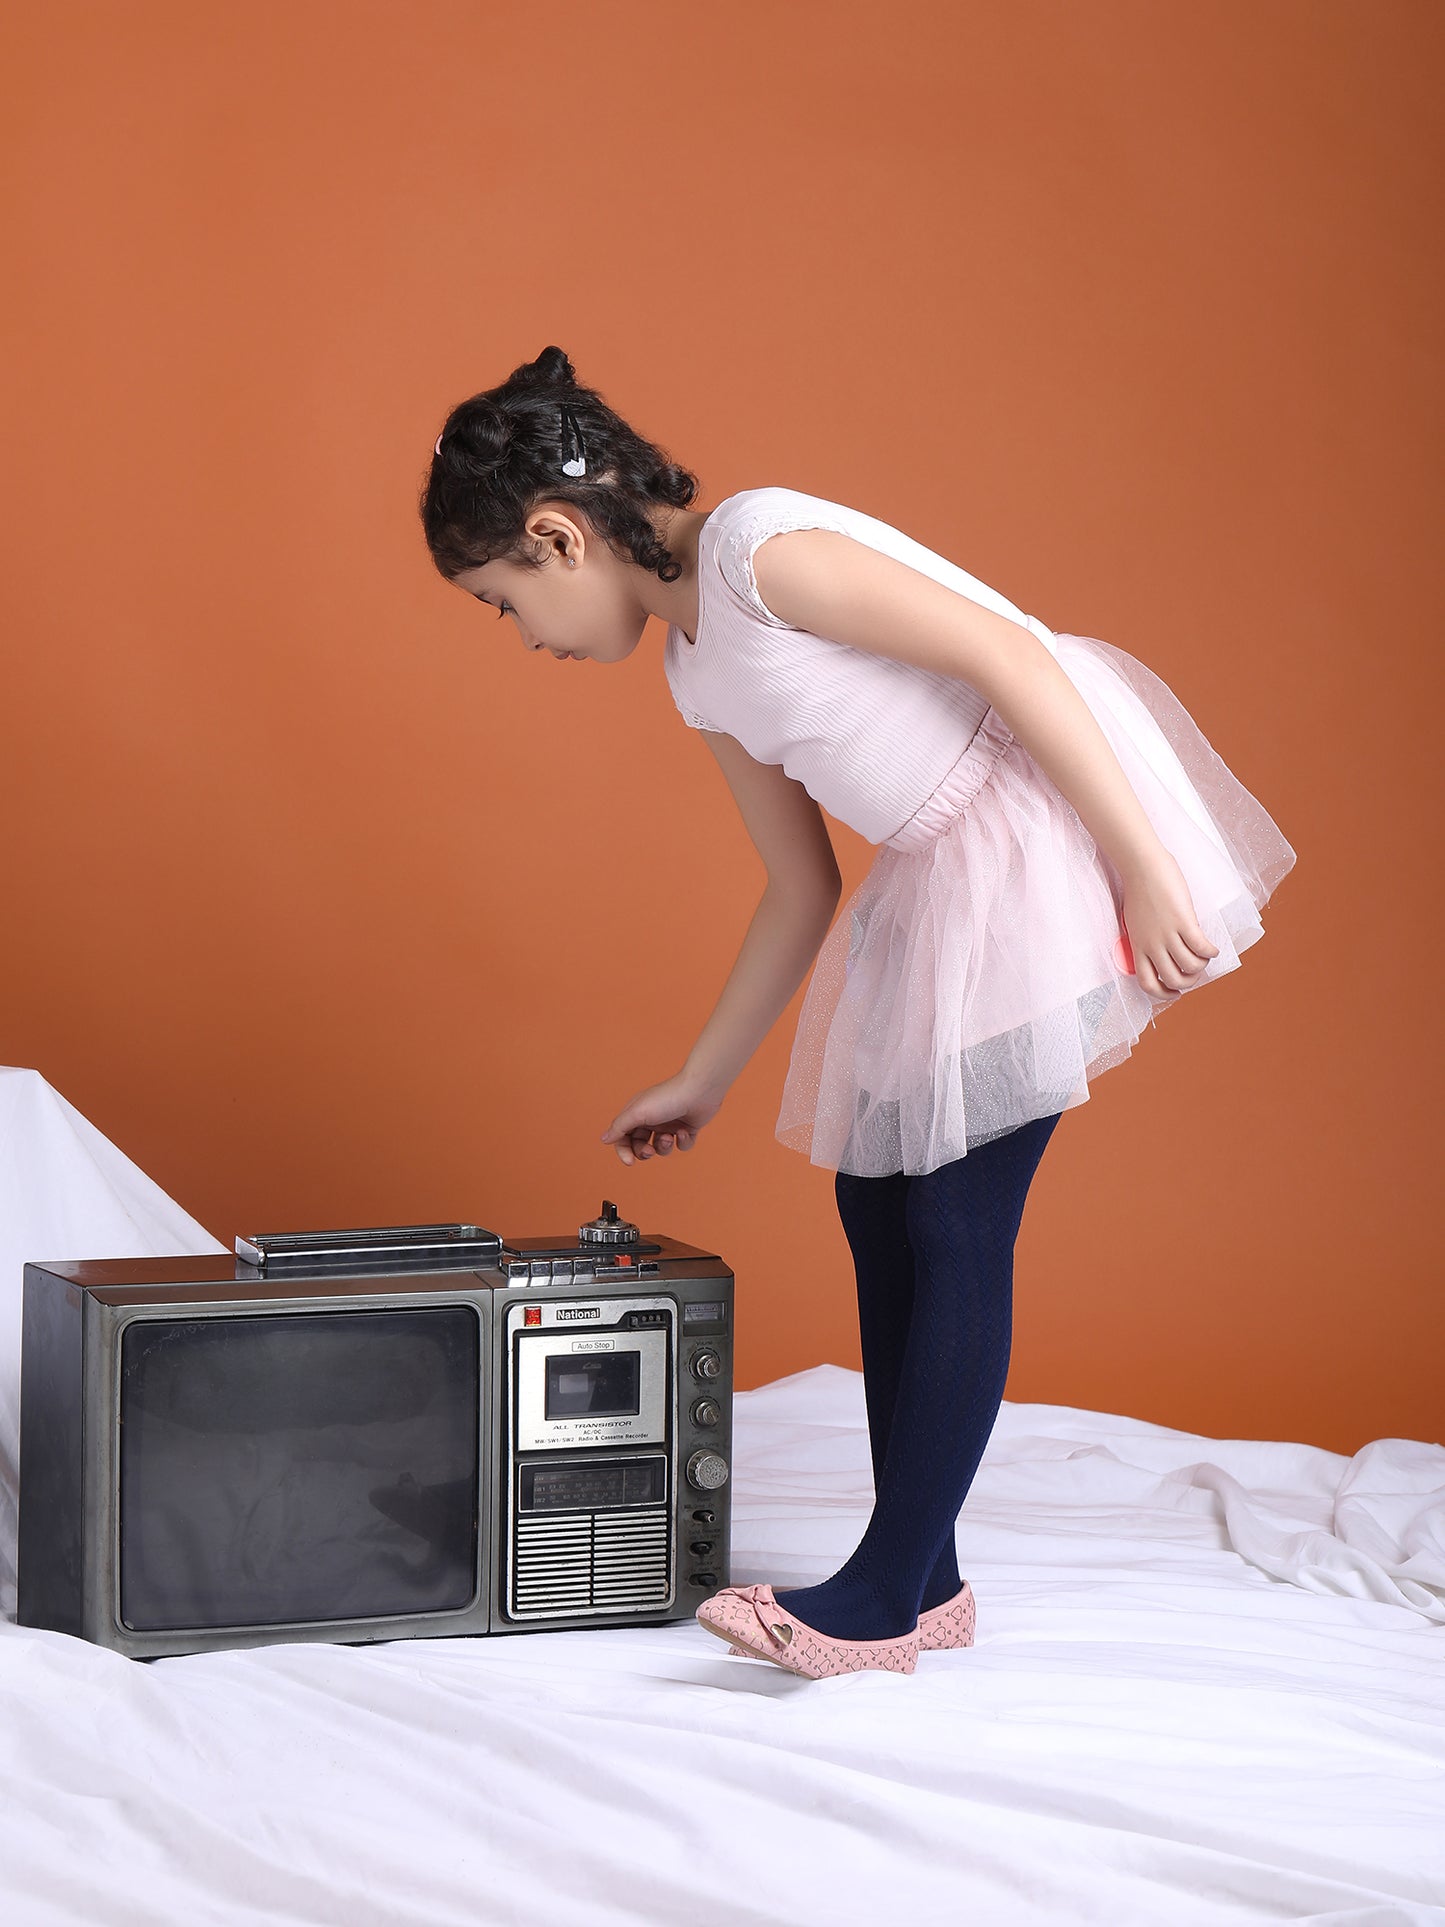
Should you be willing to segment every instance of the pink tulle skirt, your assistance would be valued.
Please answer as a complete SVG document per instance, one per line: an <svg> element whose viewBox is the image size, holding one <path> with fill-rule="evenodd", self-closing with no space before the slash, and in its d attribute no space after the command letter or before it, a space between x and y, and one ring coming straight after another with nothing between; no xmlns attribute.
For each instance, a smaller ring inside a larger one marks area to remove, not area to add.
<svg viewBox="0 0 1445 1927"><path fill-rule="evenodd" d="M1162 1010L1124 966L1121 877L1056 786L991 709L968 752L914 820L883 846L821 946L802 1006L776 1128L778 1140L822 1166L858 1175L926 1173L1032 1120L1087 1102L1090 1080L1125 1059ZM1168 686L1135 657L1101 640L1055 633L1048 645L1104 731L1156 831L1183 871L1201 929L1219 953L1177 1002L1238 968L1242 953L1264 934L1259 914L1296 855L1266 811L1231 773Z"/></svg>

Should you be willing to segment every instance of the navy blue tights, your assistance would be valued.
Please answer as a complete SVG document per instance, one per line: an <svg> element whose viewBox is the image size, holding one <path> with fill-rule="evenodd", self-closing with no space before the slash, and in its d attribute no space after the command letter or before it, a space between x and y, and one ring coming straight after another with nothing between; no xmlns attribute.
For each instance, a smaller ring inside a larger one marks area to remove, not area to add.
<svg viewBox="0 0 1445 1927"><path fill-rule="evenodd" d="M954 1526L997 1418L1007 1378L1012 1340L1013 1251L1031 1179L1062 1112L1032 1121L927 1174L863 1177L836 1172L834 1193L855 1264L866 1402L875 1486L874 1509L859 1545L842 1568L822 1584L774 1593L804 1623L834 1637L886 1639L911 1630L919 1613L953 1596L962 1586L955 1555Z"/></svg>

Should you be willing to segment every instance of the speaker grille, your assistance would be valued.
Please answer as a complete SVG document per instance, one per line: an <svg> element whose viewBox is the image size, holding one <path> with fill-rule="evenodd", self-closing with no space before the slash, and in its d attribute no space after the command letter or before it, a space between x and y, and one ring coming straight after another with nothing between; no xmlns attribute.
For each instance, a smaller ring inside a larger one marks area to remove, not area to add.
<svg viewBox="0 0 1445 1927"><path fill-rule="evenodd" d="M600 1612L655 1608L667 1605L671 1589L671 1518L667 1506L566 1515L525 1515L516 1519L510 1611L515 1615Z"/></svg>

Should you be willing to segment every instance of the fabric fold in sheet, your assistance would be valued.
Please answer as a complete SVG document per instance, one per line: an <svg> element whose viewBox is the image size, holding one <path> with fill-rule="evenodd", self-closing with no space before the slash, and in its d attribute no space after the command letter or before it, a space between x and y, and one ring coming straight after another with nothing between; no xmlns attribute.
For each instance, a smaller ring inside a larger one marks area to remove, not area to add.
<svg viewBox="0 0 1445 1927"><path fill-rule="evenodd" d="M1320 1521L1306 1524L1298 1517L1308 1503L1302 1494L1277 1499L1268 1491L1254 1491L1216 1462L1200 1462L1170 1475L1216 1497L1216 1515L1233 1549L1260 1570L1309 1590L1403 1606L1445 1626L1445 1452L1404 1438L1374 1440L1349 1460L1322 1453L1321 1477L1341 1467L1332 1495L1322 1494ZM1272 1448L1294 1456L1301 1448Z"/></svg>
<svg viewBox="0 0 1445 1927"><path fill-rule="evenodd" d="M16 1595L14 1552L17 1522L19 1406L24 1264L35 1261L219 1253L227 1250L33 1068L0 1067L0 1610L13 1618Z"/></svg>

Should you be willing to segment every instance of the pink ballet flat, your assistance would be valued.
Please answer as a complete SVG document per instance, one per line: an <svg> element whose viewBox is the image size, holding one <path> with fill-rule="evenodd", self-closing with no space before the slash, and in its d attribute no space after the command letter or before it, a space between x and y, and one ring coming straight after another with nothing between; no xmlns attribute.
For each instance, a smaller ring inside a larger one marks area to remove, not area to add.
<svg viewBox="0 0 1445 1927"><path fill-rule="evenodd" d="M976 1603L969 1581L964 1580L960 1590L954 1597L920 1614L918 1624L920 1650L970 1647L974 1641L976 1617ZM733 1644L730 1649L736 1656L760 1656L754 1648Z"/></svg>
<svg viewBox="0 0 1445 1927"><path fill-rule="evenodd" d="M975 1643L976 1603L969 1581L965 1579L956 1595L918 1616L921 1649L965 1648Z"/></svg>
<svg viewBox="0 0 1445 1927"><path fill-rule="evenodd" d="M819 1678L872 1669L912 1674L921 1645L918 1625L904 1635L882 1640L846 1640L824 1635L780 1607L769 1584L739 1587L727 1587L698 1606L695 1617L710 1632L751 1655L765 1659L805 1677Z"/></svg>

